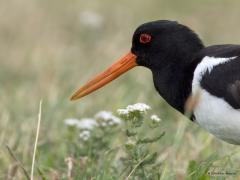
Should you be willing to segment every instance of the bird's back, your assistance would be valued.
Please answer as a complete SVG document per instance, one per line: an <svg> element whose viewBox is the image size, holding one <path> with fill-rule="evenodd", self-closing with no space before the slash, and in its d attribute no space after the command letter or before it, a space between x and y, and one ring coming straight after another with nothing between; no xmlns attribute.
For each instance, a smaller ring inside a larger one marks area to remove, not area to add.
<svg viewBox="0 0 240 180"><path fill-rule="evenodd" d="M199 101L194 111L194 114L198 123L203 127L216 136L230 143L236 144L240 144L240 75L240 45L218 45L216 46L211 46L204 49L198 54L198 58L202 58L200 62L195 69L194 74L192 85L192 93L194 94L199 93Z"/></svg>

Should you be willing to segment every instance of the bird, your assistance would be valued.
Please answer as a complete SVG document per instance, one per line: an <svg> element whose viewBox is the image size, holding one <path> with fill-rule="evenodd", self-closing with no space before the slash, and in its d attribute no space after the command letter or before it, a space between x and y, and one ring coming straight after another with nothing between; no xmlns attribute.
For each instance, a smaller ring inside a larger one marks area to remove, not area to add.
<svg viewBox="0 0 240 180"><path fill-rule="evenodd" d="M135 31L132 38L132 47L128 53L107 69L88 82L77 91L71 98L71 100L76 100L85 96L102 87L134 67L141 66L148 68L152 73L154 87L163 99L171 106L184 115L186 114L187 104L192 104L190 119L217 138L231 144L240 145L240 45L234 44L227 44L206 46L195 32L187 26L176 21L168 20L158 20L141 24Z"/></svg>

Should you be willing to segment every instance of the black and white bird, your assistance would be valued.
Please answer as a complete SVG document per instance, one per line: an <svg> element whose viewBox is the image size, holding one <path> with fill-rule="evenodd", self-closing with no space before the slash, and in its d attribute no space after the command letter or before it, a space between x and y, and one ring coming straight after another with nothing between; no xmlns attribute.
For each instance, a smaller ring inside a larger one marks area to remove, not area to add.
<svg viewBox="0 0 240 180"><path fill-rule="evenodd" d="M105 71L90 81L82 87L73 95L72 100L78 99L98 89L119 76L128 70L136 66L143 66L148 68L152 71L154 85L156 89L165 100L169 104L177 110L184 114L185 110L185 106L190 97L197 97L197 100L192 110L192 120L218 138L232 144L240 144L240 45L234 45L230 44L224 45L217 45L205 47L197 35L189 28L174 21L164 20L149 22L138 27L134 33L132 40L132 47L129 53Z"/></svg>

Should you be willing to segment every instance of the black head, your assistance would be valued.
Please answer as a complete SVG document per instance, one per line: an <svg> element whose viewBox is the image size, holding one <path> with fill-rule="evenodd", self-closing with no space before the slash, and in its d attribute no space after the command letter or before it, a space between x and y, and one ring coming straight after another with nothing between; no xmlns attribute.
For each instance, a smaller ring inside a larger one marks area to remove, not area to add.
<svg viewBox="0 0 240 180"><path fill-rule="evenodd" d="M177 21L160 20L146 23L138 27L134 33L132 41L132 47L131 52L137 56L137 64L150 68L151 70L155 69L159 70L170 64L176 63L180 64L189 62L189 56L197 52L204 47L201 41L195 33L187 27L176 22Z"/></svg>

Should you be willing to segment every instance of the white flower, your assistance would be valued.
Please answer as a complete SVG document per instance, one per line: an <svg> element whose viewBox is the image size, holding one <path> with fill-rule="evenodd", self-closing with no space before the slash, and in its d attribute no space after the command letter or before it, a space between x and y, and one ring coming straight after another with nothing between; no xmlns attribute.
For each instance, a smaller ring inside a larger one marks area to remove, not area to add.
<svg viewBox="0 0 240 180"><path fill-rule="evenodd" d="M160 122L162 120L156 115L152 115L151 118L152 121L156 122Z"/></svg>
<svg viewBox="0 0 240 180"><path fill-rule="evenodd" d="M110 126L116 125L121 123L121 120L117 117L112 114L112 112L105 111L101 111L95 115L95 118L101 120L97 122L99 123L99 124L103 126L111 125Z"/></svg>
<svg viewBox="0 0 240 180"><path fill-rule="evenodd" d="M69 119L64 120L64 123L68 126L78 126L78 125L80 121L77 119L73 118L69 118Z"/></svg>
<svg viewBox="0 0 240 180"><path fill-rule="evenodd" d="M90 137L90 131L89 130L86 130L82 131L79 135L80 139L85 140L83 141L87 141Z"/></svg>
<svg viewBox="0 0 240 180"><path fill-rule="evenodd" d="M145 112L150 109L150 106L147 105L143 103L138 103L136 104L127 106L127 110L130 112L138 111L143 112Z"/></svg>
<svg viewBox="0 0 240 180"><path fill-rule="evenodd" d="M86 129L90 130L94 128L95 126L99 126L98 125L95 119L85 118L86 119L81 119L77 125L78 128L81 129Z"/></svg>
<svg viewBox="0 0 240 180"><path fill-rule="evenodd" d="M149 111L151 108L151 107L143 103L135 103L137 104L129 105L128 105L126 109L118 109L117 112L118 114L123 116L127 116L131 113L135 112L146 113L148 109Z"/></svg>
<svg viewBox="0 0 240 180"><path fill-rule="evenodd" d="M84 11L82 12L81 12L79 16L80 22L86 26L92 27L94 28L98 28L102 26L103 22L103 17L97 13L93 11Z"/></svg>
<svg viewBox="0 0 240 180"><path fill-rule="evenodd" d="M133 112L138 111L142 113L145 113L146 111L151 109L151 107L143 103L135 103L137 104L127 106L127 108L126 108L129 112Z"/></svg>
<svg viewBox="0 0 240 180"><path fill-rule="evenodd" d="M120 116L121 115L125 116L129 114L129 111L126 109L118 109L117 112Z"/></svg>

